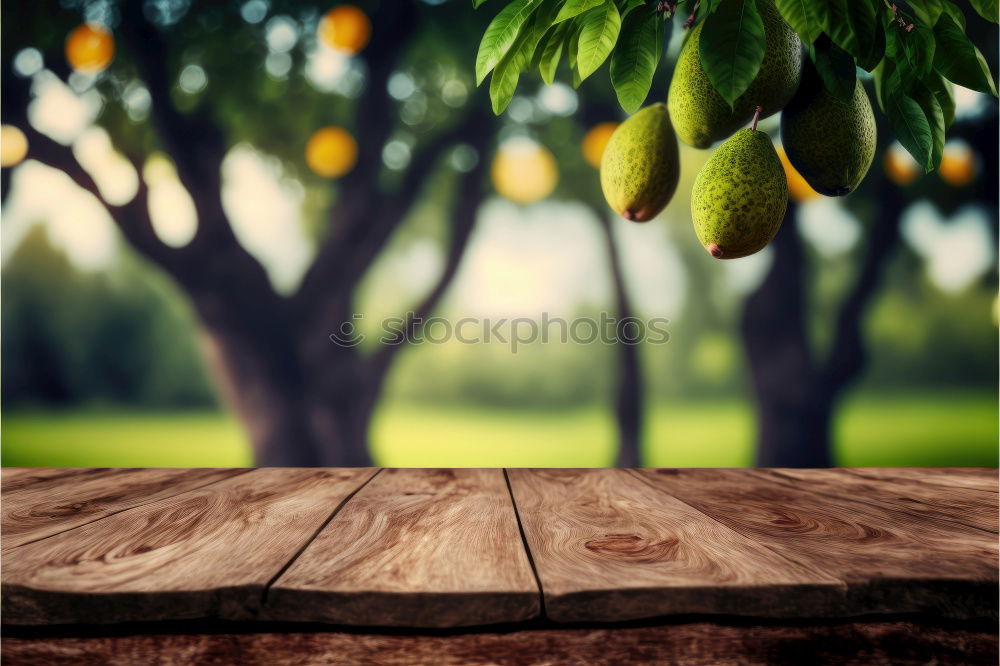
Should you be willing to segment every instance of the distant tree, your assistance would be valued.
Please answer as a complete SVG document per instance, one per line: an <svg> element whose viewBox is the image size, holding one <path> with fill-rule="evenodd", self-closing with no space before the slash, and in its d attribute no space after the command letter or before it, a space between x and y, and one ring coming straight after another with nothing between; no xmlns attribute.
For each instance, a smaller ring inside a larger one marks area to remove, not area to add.
<svg viewBox="0 0 1000 666"><path fill-rule="evenodd" d="M371 21L371 40L358 58L365 82L357 101L312 90L300 72L305 49L293 50L296 68L285 82L274 82L260 68L267 52L260 27L241 19L239 3L205 4L186 12L171 3L129 1L120 3L70 2L80 13L65 11L66 2L3 2L3 122L17 126L28 136L29 158L60 169L104 204L128 244L169 275L189 297L212 350L208 357L228 399L248 428L258 465L369 465L368 424L391 364L404 344L383 344L370 351L333 344L328 336L352 321L357 285L423 195L431 178L459 144L473 148L479 157L469 170L452 172L454 196L446 206L450 231L441 274L414 309L405 334L414 336L439 303L457 271L487 189L485 176L501 122L492 118L485 90L475 91L457 108L443 102L439 88L425 119L405 126L387 89L392 75L409 66L447 67L456 58L462 63L455 76L471 91L475 87L464 63L488 18L451 5L435 7L415 2L362 3ZM91 175L75 159L71 150L31 127L27 115L32 82L12 72L13 59L23 48L40 48L47 68L66 81L71 74L63 55L65 37L89 10L108 11L118 48L113 65L96 83L108 102L99 121L140 174L147 156L160 150L174 162L179 179L194 201L199 226L192 241L179 249L166 245L155 233L148 209L149 191L141 176L135 198L122 205L107 202ZM223 206L221 162L238 140L299 164L307 136L318 127L333 123L346 127L357 140L357 160L352 170L329 187L328 222L320 227L317 256L293 295L276 293L263 267L238 241ZM408 169L396 174L383 167L383 147L402 129L417 138ZM210 92L193 99L178 92L176 84L181 69L193 56L207 72ZM122 112L123 91L136 84L149 91L151 122L131 123ZM268 14L304 17L300 25L315 25L318 13L313 3L270 1ZM632 362L625 370L628 385L638 368ZM635 461L635 442L623 461ZM615 284L621 286L621 276L615 261ZM620 287L616 301L627 310ZM10 170L3 171L5 193Z"/></svg>
<svg viewBox="0 0 1000 666"><path fill-rule="evenodd" d="M863 332L866 317L883 284L888 265L900 245L900 221L907 206L923 195L934 193L923 183L905 188L892 182L878 160L859 195L872 203L867 217L855 276L837 309L828 348L821 349L809 339L808 328L813 303L810 297L811 266L795 223L799 207L790 201L782 228L773 244L775 259L763 283L745 300L741 329L757 406L757 465L772 467L824 467L834 465L832 432L833 418L846 391L860 379L870 359ZM998 174L996 145L998 140L995 103L990 101L985 123L957 122L952 133L990 147L983 156L982 172L973 187L962 190L962 201L982 203L996 215ZM882 158L888 141L884 127L880 127L882 139L878 156Z"/></svg>

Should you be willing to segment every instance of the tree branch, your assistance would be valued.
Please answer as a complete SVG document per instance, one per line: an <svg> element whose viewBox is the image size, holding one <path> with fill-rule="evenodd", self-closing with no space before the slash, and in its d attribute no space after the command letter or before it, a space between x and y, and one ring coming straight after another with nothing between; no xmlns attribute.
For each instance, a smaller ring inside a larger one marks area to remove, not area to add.
<svg viewBox="0 0 1000 666"><path fill-rule="evenodd" d="M166 66L166 55L169 49L162 35L143 15L141 2L127 2L122 4L122 25L118 32L128 47L151 97L151 117L161 144L176 166L179 180L192 195L199 221L194 238L182 251L188 255L211 256L222 250L246 264L260 264L238 243L223 209L221 198L221 164L227 149L225 137L204 108L188 115L180 114L171 100L172 77Z"/></svg>
<svg viewBox="0 0 1000 666"><path fill-rule="evenodd" d="M330 230L305 276L295 299L301 309L310 309L332 289L339 288L345 293L335 295L338 301L348 298L355 282L345 280L348 260L355 256L359 248L369 245L379 245L378 236L387 236L398 221L387 220L383 211L387 199L393 199L405 213L419 192L429 169L420 167L432 164L455 139L453 135L440 137L416 153L398 191L387 195L379 190L378 183L382 165L382 149L395 126L395 106L385 97L388 80L396 68L407 41L405 37L411 28L414 11L412 3L383 3L373 17L372 41L365 50L369 71L365 91L356 107L355 131L360 143L358 162L350 173L338 182L338 200L331 213ZM361 274L367 266L366 262L360 269Z"/></svg>
<svg viewBox="0 0 1000 666"><path fill-rule="evenodd" d="M844 299L838 314L832 345L821 372L822 383L831 398L835 398L846 386L856 379L865 365L866 357L862 336L862 318L879 286L890 256L898 245L900 218L907 202L899 189L880 172L876 197L879 203L874 224L865 243L865 252L859 272L853 286Z"/></svg>
<svg viewBox="0 0 1000 666"><path fill-rule="evenodd" d="M484 150L488 140L490 123L486 123L473 112L469 112L462 122L439 135L413 155L410 166L396 191L382 194L374 199L370 208L339 212L350 216L339 229L333 231L318 253L316 259L304 278L295 299L298 307L304 310L315 310L318 301L331 298L341 301L347 298L390 236L417 200L435 166L446 151L460 142L470 142L480 148L480 160L486 160ZM377 176L373 176L371 183L367 186L377 191ZM341 290L339 294L331 294L331 290Z"/></svg>
<svg viewBox="0 0 1000 666"><path fill-rule="evenodd" d="M26 136L28 143L27 159L32 159L63 172L77 185L90 193L103 205L126 240L145 256L168 271L176 270L179 259L178 252L160 241L154 230L148 209L148 191L142 177L141 163L133 157L127 156L138 176L138 189L132 200L120 205L109 203L102 194L95 180L77 161L70 147L61 144L33 128L28 120L27 111L30 94L31 80L8 74L4 90L4 121L15 124ZM10 169L4 169L6 175Z"/></svg>
<svg viewBox="0 0 1000 666"><path fill-rule="evenodd" d="M477 166L459 178L456 187L456 196L451 214L452 230L441 274L435 284L413 312L408 313L399 342L385 343L370 357L367 368L369 376L375 388L374 396L378 396L378 389L391 362L402 346L417 336L424 326L424 322L436 308L453 280L464 256L475 222L479 207L485 195L483 181L486 170L485 160L481 159Z"/></svg>
<svg viewBox="0 0 1000 666"><path fill-rule="evenodd" d="M619 435L619 448L615 464L619 467L638 467L640 463L640 452L644 398L638 345L618 340L617 344L620 360L615 397L615 409ZM588 202L600 225L603 233L613 287L616 314L619 324L633 317L633 310L628 294L617 242L607 210L604 205ZM617 329L619 335L624 334L624 328Z"/></svg>

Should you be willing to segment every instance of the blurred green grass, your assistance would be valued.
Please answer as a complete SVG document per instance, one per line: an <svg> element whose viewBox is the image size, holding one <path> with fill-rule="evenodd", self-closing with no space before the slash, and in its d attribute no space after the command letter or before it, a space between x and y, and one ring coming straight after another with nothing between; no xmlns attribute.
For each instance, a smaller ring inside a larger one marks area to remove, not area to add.
<svg viewBox="0 0 1000 666"><path fill-rule="evenodd" d="M603 466L613 463L614 431L611 412L600 407L542 411L390 404L378 410L372 427L373 453L379 464L391 466ZM220 413L113 412L92 410L59 412L5 412L1 424L3 466L223 466L247 466L253 463L241 426L232 416ZM996 466L998 462L997 399L993 394L956 394L912 397L856 396L846 404L835 427L837 464L854 466ZM645 465L677 467L746 466L752 464L753 414L751 403L729 400L713 402L685 402L656 405L649 414Z"/></svg>

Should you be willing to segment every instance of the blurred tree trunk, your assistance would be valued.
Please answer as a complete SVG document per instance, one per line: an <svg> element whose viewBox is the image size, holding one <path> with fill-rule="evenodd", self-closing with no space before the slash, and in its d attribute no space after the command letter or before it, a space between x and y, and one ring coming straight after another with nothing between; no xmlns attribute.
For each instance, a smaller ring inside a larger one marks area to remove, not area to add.
<svg viewBox="0 0 1000 666"><path fill-rule="evenodd" d="M414 32L417 9L413 3L384 3L372 16L372 37L365 54L368 81L355 109L354 131L360 148L355 169L339 180L327 234L296 293L288 297L275 292L263 267L237 240L223 206L221 166L229 144L207 105L182 114L170 98L177 74L168 68L169 37L176 32L156 29L143 15L143 2L123 3L118 34L151 98L151 123L158 145L173 160L179 179L194 201L198 224L193 240L183 247L168 247L156 234L149 214L147 185L140 174L136 196L124 205L108 203L90 174L76 160L70 148L33 129L27 117L32 81L5 70L2 121L17 125L28 135L29 158L59 169L103 204L128 244L170 276L192 301L203 333L203 350L225 398L244 423L252 443L255 465L348 466L372 464L368 448L368 424L393 357L435 309L457 271L485 191L486 154L499 125L489 112L485 92L477 92L464 110L415 147L410 169L402 173L395 188L383 188L379 183L383 167L381 153L397 125L395 106L386 99L387 82ZM480 157L474 169L456 174L452 209L444 214L451 232L442 273L409 319L405 335L393 343L380 343L368 352L335 343L330 337L353 322L353 298L359 282L419 199L430 176L447 152L460 143L472 146ZM61 80L69 77L59 45L44 60ZM147 154L124 154L141 175ZM10 169L2 170L4 195Z"/></svg>
<svg viewBox="0 0 1000 666"><path fill-rule="evenodd" d="M877 166L868 177L876 179L877 212L863 241L862 261L856 279L841 303L830 348L825 355L813 349L808 335L805 257L804 248L795 224L798 206L790 201L782 227L772 245L775 256L771 269L759 288L746 301L742 321L742 334L758 408L757 451L756 465L764 467L828 467L832 465L832 418L845 391L860 375L865 365L865 353L861 329L866 312L879 287L887 263L898 243L900 217L906 202L902 193Z"/></svg>
<svg viewBox="0 0 1000 666"><path fill-rule="evenodd" d="M615 466L627 468L639 467L641 459L642 425L644 402L638 344L625 343L620 337L616 344L619 355L619 363L615 394L615 412L619 438ZM614 236L613 223L604 207L596 204L594 211L601 226L610 267L615 303L615 313L618 323L618 336L622 335L621 323L633 318L633 311L627 292L617 242Z"/></svg>

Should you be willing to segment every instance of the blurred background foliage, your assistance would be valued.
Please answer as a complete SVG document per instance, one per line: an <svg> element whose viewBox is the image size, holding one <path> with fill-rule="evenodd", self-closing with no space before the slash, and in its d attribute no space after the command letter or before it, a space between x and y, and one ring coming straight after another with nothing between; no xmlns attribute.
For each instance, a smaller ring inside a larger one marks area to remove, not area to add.
<svg viewBox="0 0 1000 666"><path fill-rule="evenodd" d="M35 161L19 163L4 183L2 297L3 465L247 465L253 461L243 428L220 399L199 353L204 343L191 304L173 282L126 244L91 196ZM997 102L975 92L958 90L958 128L940 171L923 175L896 144L877 156L870 178L887 178L909 198L900 226L902 237L862 326L868 350L865 372L834 419L835 461L845 465L997 465L997 221L995 141L977 142L978 135L996 137ZM226 209L241 243L263 264L278 292L292 293L326 232L323 218L339 191L325 178L349 169L355 102L367 82L362 42L370 5L350 15L339 52L322 43L324 5L274 0L203 3L145 0L146 17L171 35L172 100L180 111L208 109L231 145L223 166ZM612 307L612 286L595 212L604 210L592 157L619 116L604 69L577 89L523 80L502 121L495 155L459 146L434 173L422 198L362 280L354 305L370 334L380 319L405 312L439 272L449 223L444 212L460 174L479 160L491 160L492 193L483 204L464 261L436 313L447 317L593 316ZM613 461L616 438L612 402L619 355L612 346L530 343L513 355L505 344L410 345L397 357L371 424L371 447L378 464L601 466ZM756 418L738 323L743 304L770 269L771 252L732 262L715 261L700 248L690 227L689 192L695 175L710 153L683 147L679 193L661 217L645 226L613 220L629 294L638 316L669 318L670 343L640 347L645 398L644 464L667 466L752 465ZM112 66L100 73L70 73L69 86L39 77L44 53L61 53L67 36L84 21L96 21L114 35L120 8L106 0L61 0L58 15L20 10L3 24L3 60L37 79L32 124L65 134L81 161L108 159L107 136L121 152L147 154L146 182L161 182L162 206L175 212L185 206L184 195L149 126L149 99L127 54L116 49ZM382 151L382 180L399 180L421 138L433 134L473 98L472 66L476 44L491 13L454 0L423 2L401 65L389 80L386 99L401 121ZM878 195L870 186L840 202L801 194L796 227L808 257L808 335L820 349L830 345L836 309L857 270ZM970 33L996 72L997 32L969 15ZM156 230L162 238L184 240L194 222L176 214ZM655 80L651 100L665 98L669 66ZM17 138L3 135L5 167L16 157ZM666 57L673 60L681 40L674 38ZM773 118L762 127L778 137Z"/></svg>

